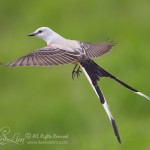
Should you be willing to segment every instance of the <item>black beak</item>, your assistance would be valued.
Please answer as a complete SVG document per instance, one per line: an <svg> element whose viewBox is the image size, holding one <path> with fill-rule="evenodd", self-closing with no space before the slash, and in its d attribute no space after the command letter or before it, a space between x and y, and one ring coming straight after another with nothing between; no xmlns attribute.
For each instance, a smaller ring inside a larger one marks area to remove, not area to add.
<svg viewBox="0 0 150 150"><path fill-rule="evenodd" d="M28 34L28 36L36 36L36 33L32 32L34 33Z"/></svg>

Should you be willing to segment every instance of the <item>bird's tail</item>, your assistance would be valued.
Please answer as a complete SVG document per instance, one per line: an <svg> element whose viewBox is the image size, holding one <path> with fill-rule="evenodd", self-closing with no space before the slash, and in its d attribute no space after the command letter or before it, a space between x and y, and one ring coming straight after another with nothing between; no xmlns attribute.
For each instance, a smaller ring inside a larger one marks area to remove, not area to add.
<svg viewBox="0 0 150 150"><path fill-rule="evenodd" d="M94 61L90 60L87 60L83 62L82 61L80 65L82 69L90 83L93 89L100 100L100 101L106 112L108 116L114 130L114 132L120 144L121 142L121 141L117 127L117 126L110 111L106 100L101 90L98 86L97 82L97 80L98 82L101 77L107 77L107 74L104 73L106 72L100 71L99 67Z"/></svg>
<svg viewBox="0 0 150 150"><path fill-rule="evenodd" d="M146 98L146 99L150 100L150 97L142 93L128 85L105 70L96 64L94 61L90 60L86 60L86 61L80 63L80 65L82 69L90 83L96 94L100 100L110 120L114 130L115 134L116 135L119 142L121 143L121 142L118 130L115 122L110 111L105 98L102 92L98 86L97 81L101 80L99 79L103 77L108 77L116 81L131 91L141 96Z"/></svg>
<svg viewBox="0 0 150 150"><path fill-rule="evenodd" d="M116 77L105 70L101 67L97 65L94 61L90 60L86 60L86 61L81 63L81 65L83 65L91 75L91 77L93 77L98 80L103 77L108 77L116 81L121 84L121 85L125 87L131 91L149 100L150 100L150 97L144 94L132 87L122 81Z"/></svg>

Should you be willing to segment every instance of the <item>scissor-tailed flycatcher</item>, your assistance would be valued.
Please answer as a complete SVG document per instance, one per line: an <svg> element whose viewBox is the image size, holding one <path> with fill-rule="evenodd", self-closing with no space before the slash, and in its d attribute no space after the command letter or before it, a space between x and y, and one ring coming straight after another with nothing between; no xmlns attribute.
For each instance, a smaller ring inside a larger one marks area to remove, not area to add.
<svg viewBox="0 0 150 150"><path fill-rule="evenodd" d="M80 67L81 67L96 94L100 100L108 116L114 130L114 132L120 144L122 142L121 141L117 127L112 115L110 111L105 98L102 92L97 83L100 79L104 77L108 77L116 81L128 89L137 94L144 97L150 101L150 97L147 96L128 85L117 78L96 64L92 59L93 58L99 57L104 54L110 51L111 49L114 45L114 43L109 43L109 42L97 44L94 44L86 43L74 40L69 40L64 38L49 28L47 27L41 27L34 32L28 35L31 36L36 36L44 40L47 44L47 46L36 50L32 52L25 56L24 56L17 60L9 63L6 65L11 66L43 66L60 65L72 63L76 65L72 72L72 77L73 79L76 74L78 78L81 71L80 72ZM78 68L76 67L79 66Z"/></svg>

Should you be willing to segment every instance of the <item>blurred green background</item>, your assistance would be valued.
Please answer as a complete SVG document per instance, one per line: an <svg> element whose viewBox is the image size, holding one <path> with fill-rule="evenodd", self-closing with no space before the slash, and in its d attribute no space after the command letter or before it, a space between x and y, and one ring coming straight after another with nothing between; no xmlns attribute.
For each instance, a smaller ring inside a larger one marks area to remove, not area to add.
<svg viewBox="0 0 150 150"><path fill-rule="evenodd" d="M10 138L18 132L22 138L26 133L37 134L56 134L61 135L68 134L68 144L27 144L19 145L12 143L8 143L4 145L0 145L0 149L14 150L19 149L28 150L33 149L38 150L43 149L80 150L96 149L109 150L125 150L129 149L146 150L150 150L150 102L147 100L127 90L118 84L106 78L102 79L99 84L104 93L118 126L122 141L122 145L118 144L107 116L94 92L83 74L79 79L71 80L71 72L74 66L72 65L66 65L57 67L20 67L16 68L6 67L0 67L0 128L8 126L12 131L6 136ZM25 36L39 27L44 26L48 26L61 35L67 38L90 42L103 42L108 36L118 43L110 53L100 58L95 60L98 64L130 85L150 96L150 80L148 80L150 75L150 37L150 0L91 0L52 0L48 1L44 0L40 1L30 0L23 1L15 0L11 1L5 0L0 0L0 62L9 62L18 58L38 48L45 46L45 43L39 39ZM37 141L42 139L30 139Z"/></svg>

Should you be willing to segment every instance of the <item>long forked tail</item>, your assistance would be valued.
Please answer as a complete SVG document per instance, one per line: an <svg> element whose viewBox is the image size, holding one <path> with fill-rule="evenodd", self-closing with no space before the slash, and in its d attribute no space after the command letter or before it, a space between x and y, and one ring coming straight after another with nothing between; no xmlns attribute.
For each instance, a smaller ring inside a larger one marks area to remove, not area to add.
<svg viewBox="0 0 150 150"><path fill-rule="evenodd" d="M130 86L125 83L119 79L117 78L113 75L108 72L99 66L93 61L92 62L92 63L95 67L95 71L97 68L97 71L101 78L102 77L109 77L114 80L116 81L131 91L149 100L150 100L150 97L142 93Z"/></svg>
<svg viewBox="0 0 150 150"><path fill-rule="evenodd" d="M90 83L96 94L100 100L100 101L106 112L112 125L114 132L117 138L119 143L121 143L121 141L118 130L117 126L110 111L106 100L101 90L98 86L97 82L101 77L105 77L105 74L102 72L100 72L99 67L96 63L93 63L95 62L91 60L87 60L85 61L80 63L80 65L82 69Z"/></svg>

